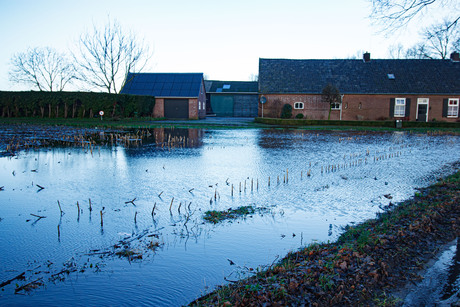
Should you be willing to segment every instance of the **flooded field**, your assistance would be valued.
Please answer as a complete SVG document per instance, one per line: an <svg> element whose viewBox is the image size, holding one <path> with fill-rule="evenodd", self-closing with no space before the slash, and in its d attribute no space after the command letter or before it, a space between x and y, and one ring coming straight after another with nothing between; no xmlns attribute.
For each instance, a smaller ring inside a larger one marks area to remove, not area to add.
<svg viewBox="0 0 460 307"><path fill-rule="evenodd" d="M336 239L345 225L372 218L389 204L404 200L439 177L453 172L452 164L460 159L460 136L417 134L401 132L384 133L368 132L320 132L314 131L248 129L242 130L152 129L139 138L130 135L130 140L116 141L106 133L100 136L106 141L87 145L83 139L65 140L74 145L23 151L12 157L0 157L0 283L10 281L0 292L0 305L136 305L175 306L185 304L221 284L236 280L273 263L290 251L312 243ZM207 210L225 210L243 206L261 208L246 218L232 219L216 224L207 222L202 218Z"/></svg>

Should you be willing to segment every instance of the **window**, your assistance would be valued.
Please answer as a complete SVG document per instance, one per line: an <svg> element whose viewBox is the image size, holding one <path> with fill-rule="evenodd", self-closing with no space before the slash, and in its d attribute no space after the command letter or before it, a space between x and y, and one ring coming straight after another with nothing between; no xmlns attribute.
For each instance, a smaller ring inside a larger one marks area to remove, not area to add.
<svg viewBox="0 0 460 307"><path fill-rule="evenodd" d="M230 89L231 86L227 84L224 84L223 87L223 89Z"/></svg>
<svg viewBox="0 0 460 307"><path fill-rule="evenodd" d="M302 102L295 102L294 105L294 109L304 109L304 103Z"/></svg>
<svg viewBox="0 0 460 307"><path fill-rule="evenodd" d="M331 110L340 110L341 108L341 104L338 102L334 102L336 103L331 103Z"/></svg>
<svg viewBox="0 0 460 307"><path fill-rule="evenodd" d="M459 99L450 99L449 98L448 103L447 117L458 117L459 105Z"/></svg>
<svg viewBox="0 0 460 307"><path fill-rule="evenodd" d="M396 98L395 101L394 113L394 117L403 117L405 116L406 100L405 98Z"/></svg>

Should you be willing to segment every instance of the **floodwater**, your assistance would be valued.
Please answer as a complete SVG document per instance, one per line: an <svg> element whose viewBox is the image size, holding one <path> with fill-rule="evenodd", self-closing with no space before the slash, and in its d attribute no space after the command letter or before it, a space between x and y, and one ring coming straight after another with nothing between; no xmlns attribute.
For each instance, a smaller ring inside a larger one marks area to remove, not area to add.
<svg viewBox="0 0 460 307"><path fill-rule="evenodd" d="M360 222L373 217L385 206L411 197L419 188L430 185L439 177L454 172L452 164L460 159L460 136L417 134L401 132L385 133L250 129L237 130L157 129L150 139L145 139L140 146L106 146L91 148L53 148L22 152L16 157L0 157L0 250L0 282L4 282L24 272L27 280L14 280L0 291L0 305L135 305L176 306L185 304L223 284L249 275L255 270L271 264L291 251L311 243L336 240L346 224ZM244 219L228 221L215 225L203 221L203 213L208 210L223 210L247 205L269 208ZM134 252L135 257L129 258L112 254L122 246ZM29 283L33 285L15 293L15 289Z"/></svg>

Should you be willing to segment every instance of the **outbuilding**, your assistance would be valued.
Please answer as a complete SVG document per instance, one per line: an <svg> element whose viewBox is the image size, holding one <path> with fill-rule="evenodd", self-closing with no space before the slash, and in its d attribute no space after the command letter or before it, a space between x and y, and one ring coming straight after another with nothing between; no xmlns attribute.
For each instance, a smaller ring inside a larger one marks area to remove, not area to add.
<svg viewBox="0 0 460 307"><path fill-rule="evenodd" d="M206 94L204 84L203 73L129 73L120 94L144 95L155 96L154 117L160 118L177 119L201 119L206 117Z"/></svg>
<svg viewBox="0 0 460 307"><path fill-rule="evenodd" d="M214 114L219 117L257 117L258 111L258 81L205 81L208 105L208 114Z"/></svg>

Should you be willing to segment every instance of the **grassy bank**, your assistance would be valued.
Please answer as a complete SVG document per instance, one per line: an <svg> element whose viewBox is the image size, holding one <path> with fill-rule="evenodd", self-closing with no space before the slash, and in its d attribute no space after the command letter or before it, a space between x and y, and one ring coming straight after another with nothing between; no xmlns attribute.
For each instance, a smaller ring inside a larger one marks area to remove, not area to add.
<svg viewBox="0 0 460 307"><path fill-rule="evenodd" d="M288 119L266 118L255 118L253 123L246 123L239 125L232 122L228 123L224 121L218 122L210 122L202 120L179 120L175 121L162 118L138 117L119 119L101 118L43 118L35 117L13 118L0 118L0 124L20 124L43 125L71 126L75 127L88 128L96 127L114 129L136 129L162 127L189 128L230 128L234 129L241 128L291 128L311 130L342 130L365 131L398 131L423 132L436 131L446 133L460 134L460 123L432 122L427 123L413 122L403 122L403 128L395 128L395 121L340 121Z"/></svg>
<svg viewBox="0 0 460 307"><path fill-rule="evenodd" d="M70 118L66 119L62 118L38 118L28 117L26 118L0 118L0 124L19 124L42 125L72 126L74 127L89 128L97 127L104 128L117 128L121 129L142 128L147 128L161 124L161 119L147 118L128 118L119 120L94 118Z"/></svg>
<svg viewBox="0 0 460 307"><path fill-rule="evenodd" d="M289 254L278 263L250 278L222 287L190 304L194 306L225 306L272 305L276 306L305 305L321 306L340 305L366 305L385 306L398 305L399 300L387 294L394 289L419 280L418 271L438 250L439 246L455 239L460 233L460 173L456 164L457 173L441 180L436 184L416 193L413 198L398 205L391 205L386 212L379 214L377 218L349 228L340 236L337 242L326 244L315 244Z"/></svg>
<svg viewBox="0 0 460 307"><path fill-rule="evenodd" d="M460 122L453 123L451 122L420 122L406 121L402 123L402 128L396 128L395 120L389 121L355 121L333 120L318 120L296 119L263 118L256 118L254 122L261 124L277 126L292 127L314 127L323 128L346 127L358 129L383 128L390 130L413 129L446 129L460 132Z"/></svg>

